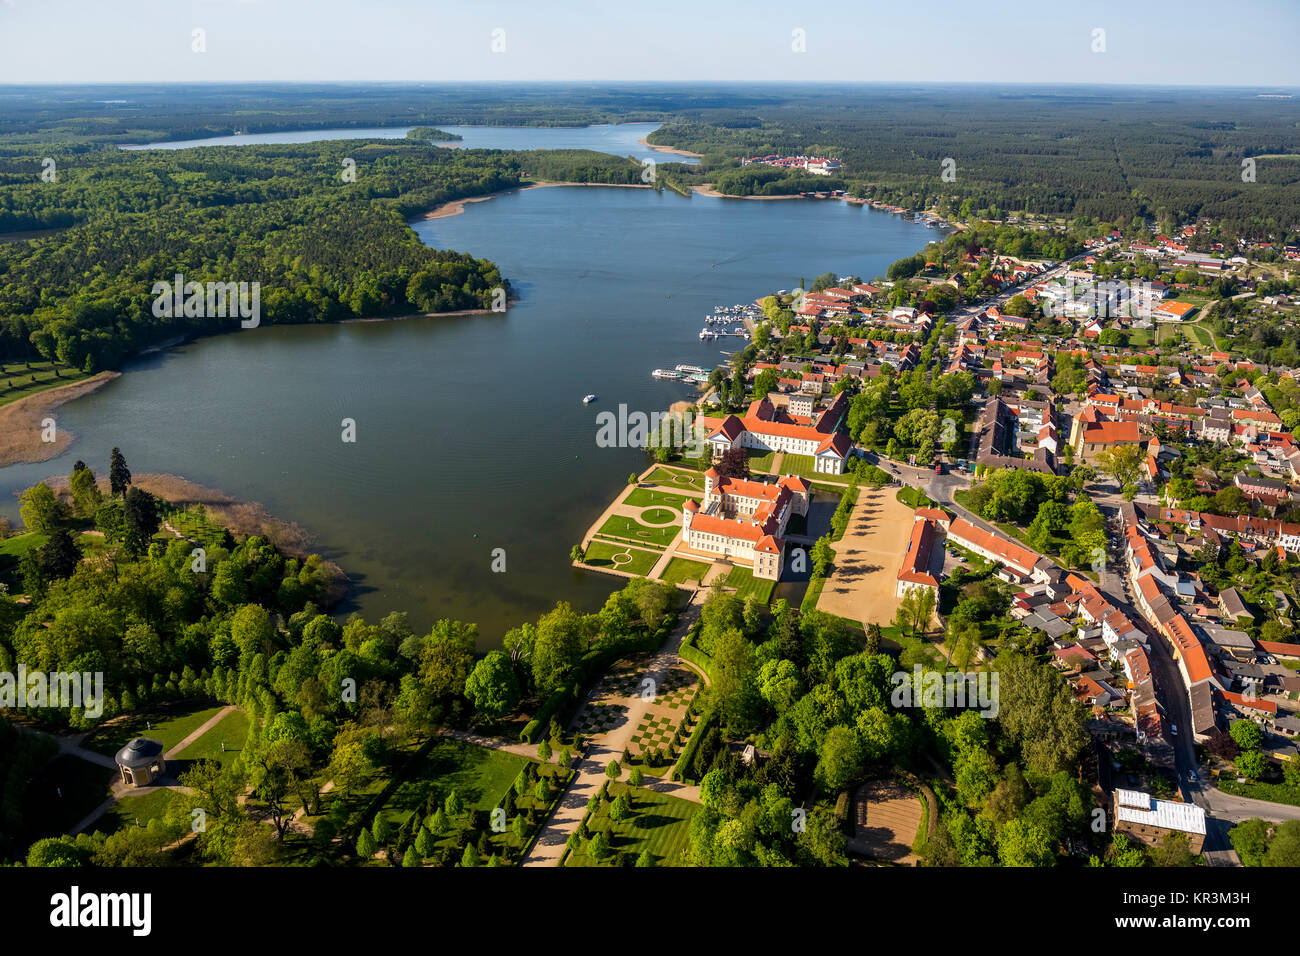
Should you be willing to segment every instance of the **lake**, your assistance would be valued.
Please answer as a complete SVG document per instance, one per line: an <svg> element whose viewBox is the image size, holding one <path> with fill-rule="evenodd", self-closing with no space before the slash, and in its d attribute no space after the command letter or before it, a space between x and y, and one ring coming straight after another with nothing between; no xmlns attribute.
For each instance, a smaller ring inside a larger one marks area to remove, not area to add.
<svg viewBox="0 0 1300 956"><path fill-rule="evenodd" d="M339 562L358 584L349 605L374 621L391 610L406 610L419 630L444 615L480 623L483 648L497 646L504 631L566 599L581 609L596 609L621 580L572 569L567 552L646 458L640 450L596 447L596 414L603 409L661 410L694 392L683 384L651 379L652 369L682 363L712 367L743 340L698 341L703 316L716 305L748 301L827 271L875 277L894 260L913 253L940 232L864 207L831 200L746 201L631 188L553 187L516 191L468 206L464 214L412 224L425 243L494 259L522 297L506 314L252 329L201 340L130 363L121 378L58 411L58 423L79 437L56 461L0 469L0 511L17 518L14 493L83 459L102 477L111 447L120 445L133 472L172 472L266 507L314 532L320 552ZM357 443L340 441L342 418L356 419ZM506 572L490 570L495 548L505 549ZM600 397L591 407L580 401L589 392Z"/></svg>
<svg viewBox="0 0 1300 956"><path fill-rule="evenodd" d="M462 141L436 144L445 147L517 150L546 149L584 149L624 156L634 156L639 160L653 158L657 162L679 162L697 165L698 158L678 156L650 149L638 141L660 127L660 123L628 123L582 127L536 127L440 126L436 128L461 135ZM323 140L350 139L403 139L412 126L344 129L322 129L221 136L120 147L129 150L152 149L180 149L208 146L302 143Z"/></svg>

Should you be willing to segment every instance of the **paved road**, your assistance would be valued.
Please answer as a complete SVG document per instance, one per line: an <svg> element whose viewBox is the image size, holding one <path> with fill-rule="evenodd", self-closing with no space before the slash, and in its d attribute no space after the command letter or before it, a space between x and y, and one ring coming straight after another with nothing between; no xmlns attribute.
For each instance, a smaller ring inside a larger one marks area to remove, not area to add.
<svg viewBox="0 0 1300 956"><path fill-rule="evenodd" d="M1154 680L1162 714L1166 721L1180 728L1179 734L1169 737L1175 752L1177 782L1183 798L1203 808L1209 817L1206 847L1213 855L1214 865L1233 865L1227 834L1233 824L1254 817L1276 821L1300 819L1300 807L1240 797L1221 791L1205 779L1196 762L1189 700L1183 679L1168 642L1138 610L1132 597L1131 582L1120 570L1125 567L1121 535L1117 534L1112 549L1112 559L1102 574L1102 592L1147 634ZM1099 508L1115 526L1119 528L1119 497L1109 492L1095 498Z"/></svg>

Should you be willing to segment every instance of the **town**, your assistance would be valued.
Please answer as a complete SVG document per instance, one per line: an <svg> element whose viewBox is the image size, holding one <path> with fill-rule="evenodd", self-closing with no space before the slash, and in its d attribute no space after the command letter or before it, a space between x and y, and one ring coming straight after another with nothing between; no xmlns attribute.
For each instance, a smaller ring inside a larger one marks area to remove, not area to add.
<svg viewBox="0 0 1300 956"><path fill-rule="evenodd" d="M891 277L821 276L809 287L761 296L743 313L752 344L709 375L693 408L707 449L675 456L663 444L574 552L576 564L769 602L775 593L893 639L904 663L987 670L1003 647L1042 647L1064 680L1098 750L1092 791L1122 834L1153 848L1176 836L1190 854L1216 865L1242 861L1233 848L1260 824L1250 813L1273 799L1284 820L1300 816L1300 653L1294 614L1300 546L1300 386L1297 380L1296 245L1213 241L1214 224L1202 220L1171 235L1072 234L1009 224L978 223L891 267ZM1002 253L1013 242L1056 246L1060 259ZM1207 834L1238 825L1237 833L1205 849ZM1272 347L1259 347L1259 325L1275 330ZM968 613L972 595L981 598L983 616ZM680 530L655 524L675 512Z"/></svg>

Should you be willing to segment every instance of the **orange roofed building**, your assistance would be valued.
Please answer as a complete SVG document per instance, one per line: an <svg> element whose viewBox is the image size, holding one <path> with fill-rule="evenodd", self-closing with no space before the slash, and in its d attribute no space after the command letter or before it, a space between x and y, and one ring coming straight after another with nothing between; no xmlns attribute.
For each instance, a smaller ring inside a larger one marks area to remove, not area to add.
<svg viewBox="0 0 1300 956"><path fill-rule="evenodd" d="M702 505L689 498L683 505L683 546L687 549L752 567L754 577L778 581L783 570L784 536L791 515L807 515L811 494L811 484L798 476L786 476L773 483L720 476L716 469L710 468L705 474L705 492Z"/></svg>
<svg viewBox="0 0 1300 956"><path fill-rule="evenodd" d="M924 588L932 591L937 602L939 595L939 575L942 569L944 551L943 536L950 523L949 515L938 509L922 508L916 510L913 528L908 547L897 573L896 596L903 597L914 588Z"/></svg>
<svg viewBox="0 0 1300 956"><path fill-rule="evenodd" d="M705 430L707 442L715 459L736 448L751 448L764 452L777 451L814 457L814 472L839 475L844 473L852 444L846 432L841 429L847 415L848 405L846 393L841 392L823 409L812 416L810 424L799 422L784 409L776 406L766 397L752 401L743 417L732 414L724 418L700 416L698 420Z"/></svg>

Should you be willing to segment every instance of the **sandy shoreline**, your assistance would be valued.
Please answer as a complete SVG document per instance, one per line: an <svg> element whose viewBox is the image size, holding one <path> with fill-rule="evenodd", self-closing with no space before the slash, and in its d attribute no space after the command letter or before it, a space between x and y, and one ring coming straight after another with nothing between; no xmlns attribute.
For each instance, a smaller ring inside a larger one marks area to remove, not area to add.
<svg viewBox="0 0 1300 956"><path fill-rule="evenodd" d="M36 463L52 459L62 454L76 437L70 432L56 425L55 442L43 442L41 422L60 406L95 391L119 376L121 372L105 371L86 379L47 389L0 407L0 467L25 463Z"/></svg>
<svg viewBox="0 0 1300 956"><path fill-rule="evenodd" d="M782 195L768 196L764 195L734 196L717 191L712 184L691 186L692 191L708 197L753 200L786 200L804 198L797 195Z"/></svg>
<svg viewBox="0 0 1300 956"><path fill-rule="evenodd" d="M562 186L584 187L626 188L649 189L654 187L650 184L600 183L587 183L560 181L536 181L528 184L465 199L448 202L415 217L416 220L433 220L458 215L464 212L466 205L489 200L495 197L533 189Z"/></svg>
<svg viewBox="0 0 1300 956"><path fill-rule="evenodd" d="M670 147L656 145L648 143L646 136L637 141L641 145L653 150L669 154L694 158L702 158L703 154L678 149Z"/></svg>

